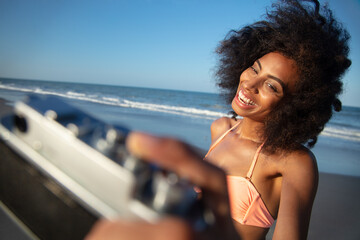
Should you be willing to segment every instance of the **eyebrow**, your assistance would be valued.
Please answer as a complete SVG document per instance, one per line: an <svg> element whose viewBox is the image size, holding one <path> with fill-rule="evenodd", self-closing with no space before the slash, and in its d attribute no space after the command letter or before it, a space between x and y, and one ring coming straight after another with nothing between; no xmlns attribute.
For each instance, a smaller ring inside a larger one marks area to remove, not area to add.
<svg viewBox="0 0 360 240"><path fill-rule="evenodd" d="M286 87L286 86L282 80L272 75L268 75L268 77L278 82L283 88L284 90ZM256 62L258 65L261 71L262 67L261 64L259 60L256 60Z"/></svg>
<svg viewBox="0 0 360 240"><path fill-rule="evenodd" d="M261 71L262 67L261 64L259 60L256 60L256 62L258 65Z"/></svg>

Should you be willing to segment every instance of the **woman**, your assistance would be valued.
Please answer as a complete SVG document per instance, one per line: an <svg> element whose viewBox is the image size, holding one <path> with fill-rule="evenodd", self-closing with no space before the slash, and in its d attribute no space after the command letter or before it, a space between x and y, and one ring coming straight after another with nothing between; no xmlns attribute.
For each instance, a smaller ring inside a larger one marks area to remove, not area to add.
<svg viewBox="0 0 360 240"><path fill-rule="evenodd" d="M306 238L314 198L317 190L318 174L315 157L304 145L311 147L316 143L317 137L332 114L332 107L336 110L340 110L341 104L337 97L341 90L340 77L349 66L347 41L348 35L335 20L327 8L320 9L319 4L316 0L312 4L295 1L288 1L275 5L275 10L267 14L267 20L255 23L238 31L232 31L216 50L221 57L217 73L219 86L226 91L226 95L231 102L234 114L243 118L220 118L211 125L212 145L205 159L226 170L232 217L236 227L243 239L263 239L276 218L277 220L274 238L299 239Z"/></svg>
<svg viewBox="0 0 360 240"><path fill-rule="evenodd" d="M136 155L145 159L152 159L186 177L202 188L204 197L215 213L216 223L207 239L264 239L271 225L277 220L273 239L306 239L312 206L316 194L318 179L318 172L315 157L305 145L314 146L318 135L332 115L332 109L339 111L342 103L337 98L342 89L341 77L351 63L348 57L348 34L335 20L327 7L321 8L318 2L285 1L274 5L274 10L267 13L267 19L245 27L238 31L232 31L220 45L217 51L220 59L217 72L218 82L233 109L234 118L221 118L213 122L211 127L212 143L204 163L184 145L171 139L159 139L143 135L136 135L129 140L129 149ZM181 223L172 219L152 225L146 236L151 236L150 232L163 236L161 233L175 231L183 234L175 235L182 239L192 236L191 230ZM126 229L123 222L109 222L105 221L95 227L94 233L109 233L116 229L125 235ZM225 177L205 162L210 162L226 172L227 189L225 185ZM228 204L227 191L229 192L230 206Z"/></svg>

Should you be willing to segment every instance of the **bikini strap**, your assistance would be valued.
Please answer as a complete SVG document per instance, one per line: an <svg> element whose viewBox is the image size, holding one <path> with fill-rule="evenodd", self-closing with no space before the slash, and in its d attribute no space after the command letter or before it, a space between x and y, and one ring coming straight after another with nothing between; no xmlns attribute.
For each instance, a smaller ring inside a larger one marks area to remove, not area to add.
<svg viewBox="0 0 360 240"><path fill-rule="evenodd" d="M219 142L220 144L220 142L227 134L238 126L241 122L239 120L239 122L234 125L234 126L229 129L214 142L210 147L207 153L204 158L206 158L211 151L216 147Z"/></svg>
<svg viewBox="0 0 360 240"><path fill-rule="evenodd" d="M264 141L258 148L254 156L252 163L248 172L246 176L247 178L251 180L252 175L255 167L256 163L261 151L263 146L265 143Z"/></svg>

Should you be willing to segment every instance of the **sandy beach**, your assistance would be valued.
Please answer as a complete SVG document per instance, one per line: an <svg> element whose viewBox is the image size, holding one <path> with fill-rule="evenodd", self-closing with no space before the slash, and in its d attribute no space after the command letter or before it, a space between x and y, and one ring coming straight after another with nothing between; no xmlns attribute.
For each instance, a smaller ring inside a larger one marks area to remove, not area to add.
<svg viewBox="0 0 360 240"><path fill-rule="evenodd" d="M360 177L354 177L329 174L324 174L320 174L318 193L314 204L311 222L309 232L309 239L355 239L360 239L360 220L359 216L360 212L360 207L359 203L360 195Z"/></svg>
<svg viewBox="0 0 360 240"><path fill-rule="evenodd" d="M358 177L346 176L334 174L320 173L318 192L314 203L310 225L308 235L308 239L313 240L353 240L360 239L360 220L359 216L360 212L360 206L357 201L360 197L360 178ZM271 239L274 228L273 226L266 239Z"/></svg>
<svg viewBox="0 0 360 240"><path fill-rule="evenodd" d="M315 201L308 235L308 239L314 240L323 239L329 240L334 239L350 239L360 239L360 218L358 217L360 214L360 206L358 202L360 198L360 177L356 177L325 173L320 173L318 192ZM18 228L14 227L14 223L8 219L4 213L0 211L0 239L15 239L12 237L17 236L17 239L29 239L23 235L16 235L15 231L20 231ZM0 99L0 116L10 108L4 106L4 101ZM360 157L353 154L346 155L348 154L345 150L337 153L345 158L348 157L357 158ZM267 239L271 239L273 228L268 235ZM342 159L338 159L340 164ZM322 149L321 151L326 151L326 149Z"/></svg>

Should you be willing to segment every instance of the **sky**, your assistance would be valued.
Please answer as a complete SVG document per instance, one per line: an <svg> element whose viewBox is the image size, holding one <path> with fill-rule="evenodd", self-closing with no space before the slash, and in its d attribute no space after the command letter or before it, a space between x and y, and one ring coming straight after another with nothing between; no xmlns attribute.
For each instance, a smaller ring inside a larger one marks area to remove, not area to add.
<svg viewBox="0 0 360 240"><path fill-rule="evenodd" d="M112 0L0 0L0 77L53 81L74 82L157 88L207 92L217 92L214 79L214 68L216 64L215 48L231 29L237 29L261 19L266 10L275 1L265 0ZM345 92L341 97L344 105L360 107L360 37L360 0L327 0L335 15L351 34L350 43L352 66L344 77Z"/></svg>

